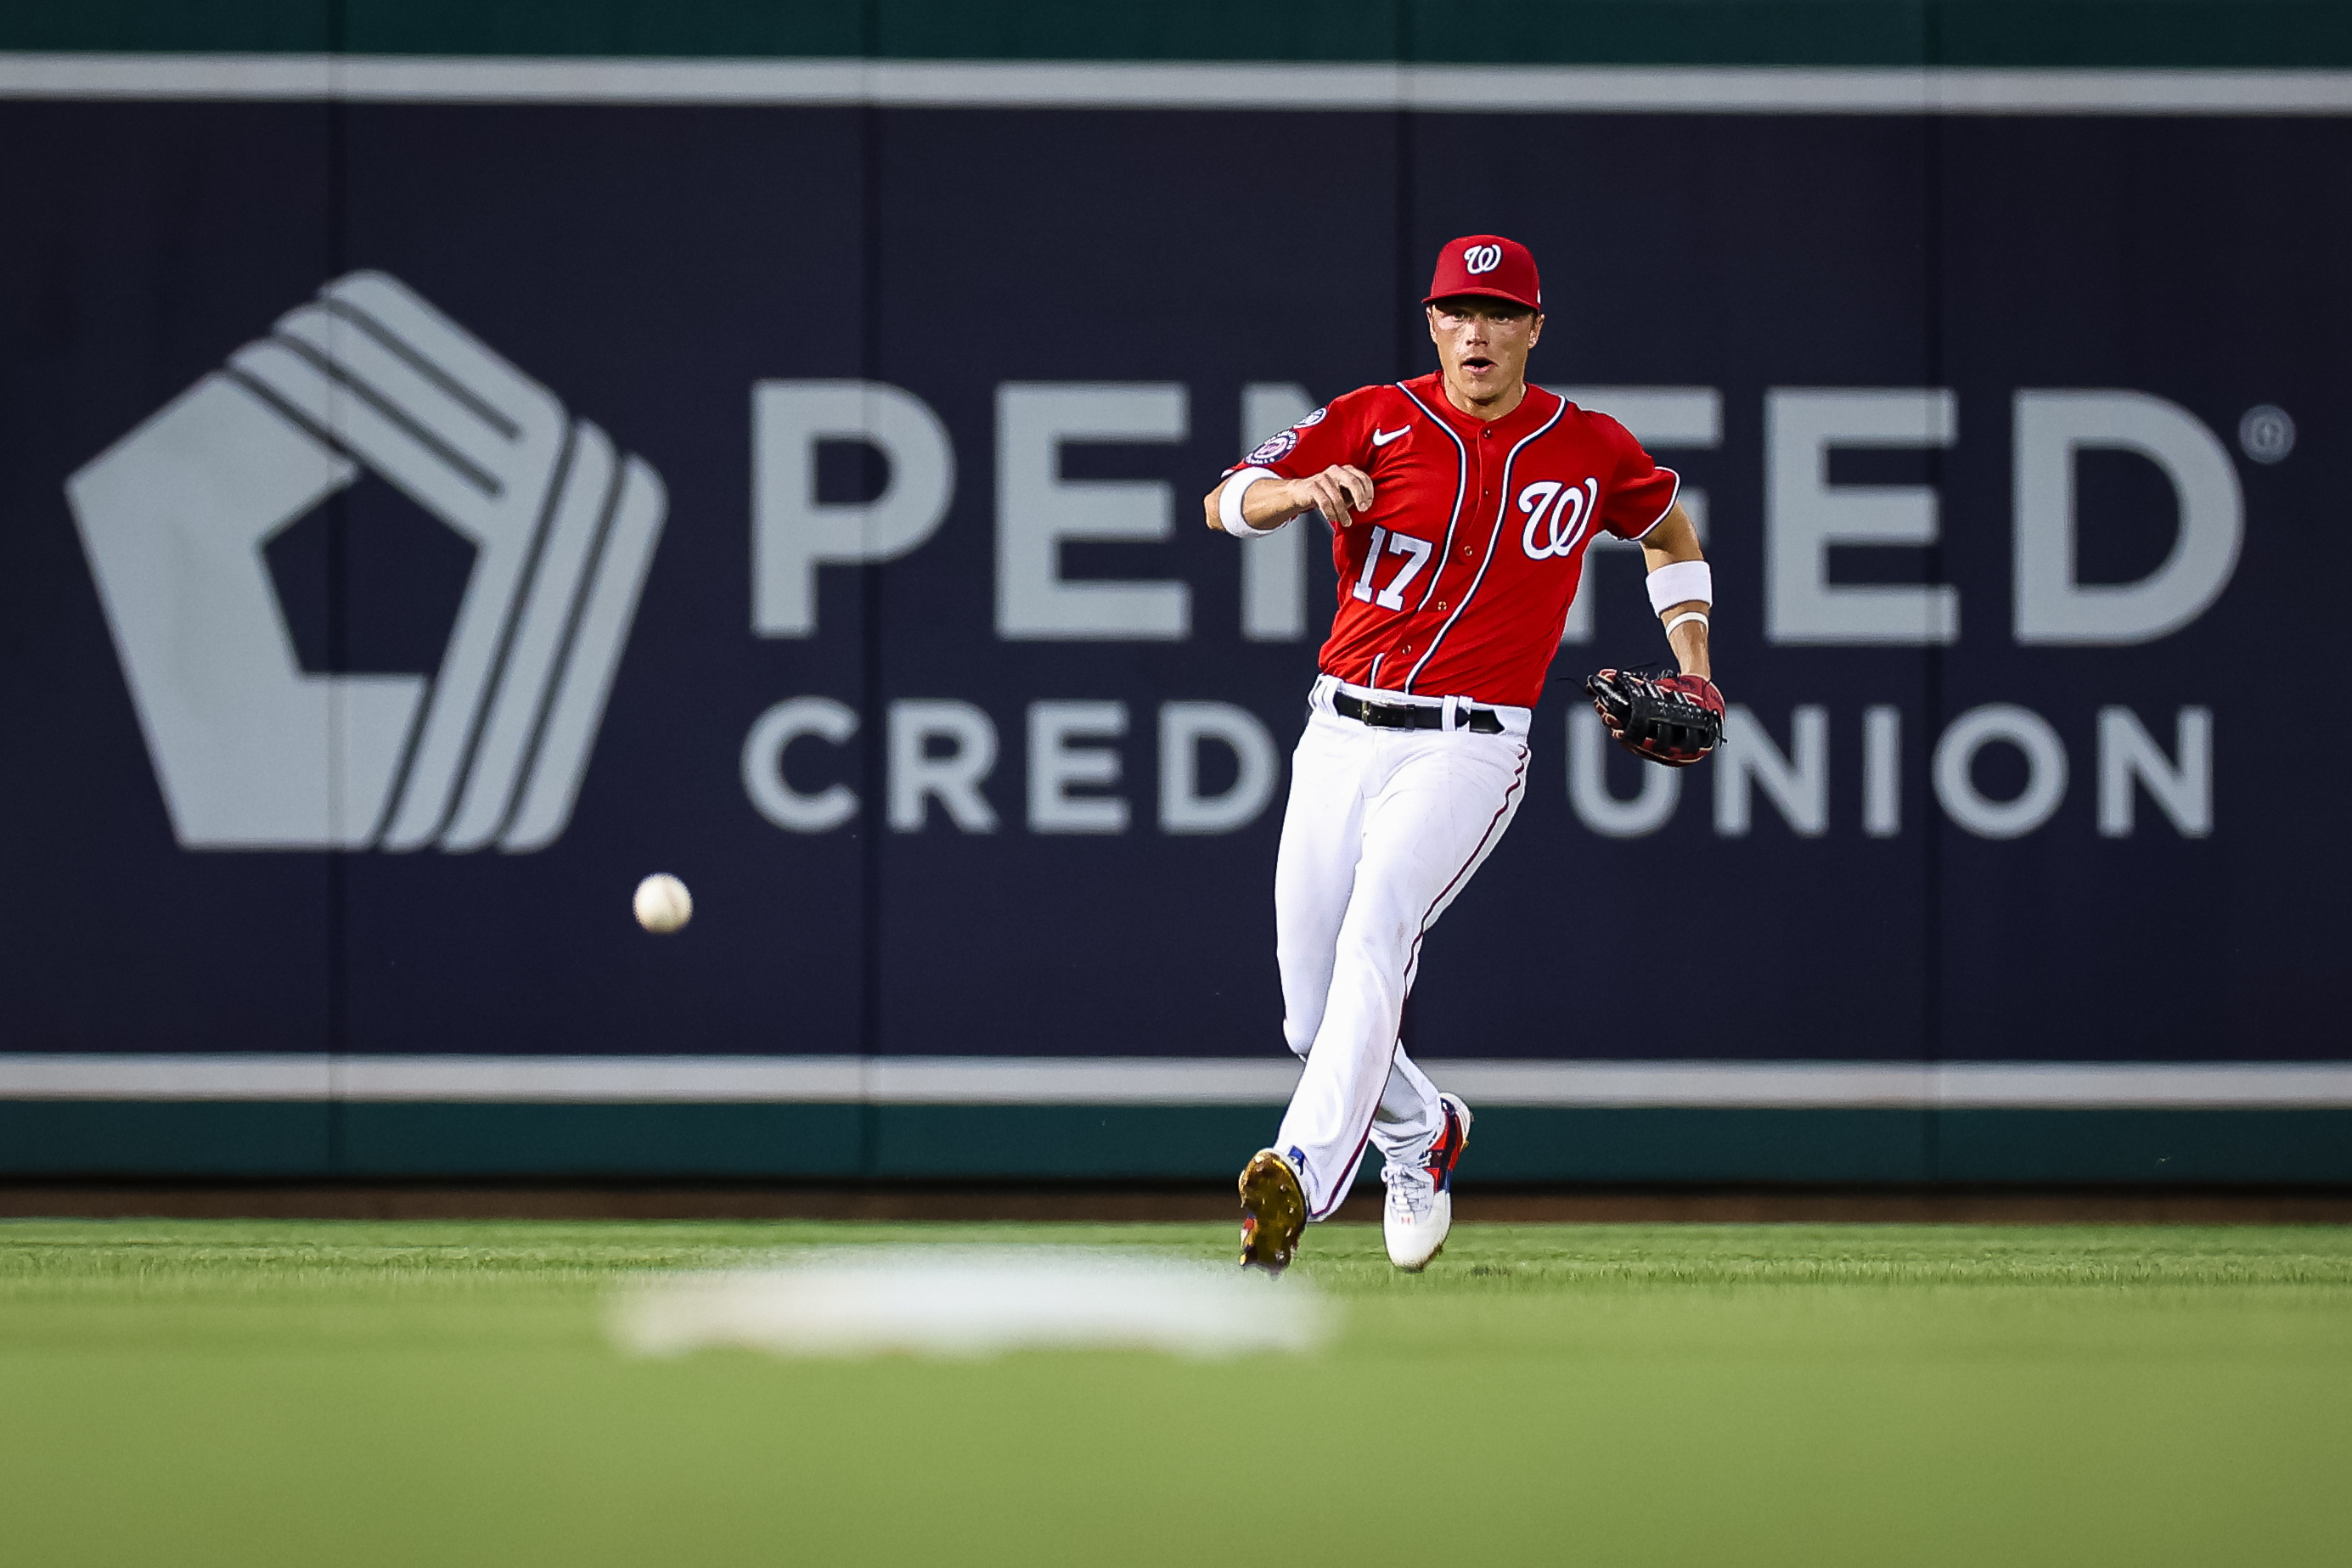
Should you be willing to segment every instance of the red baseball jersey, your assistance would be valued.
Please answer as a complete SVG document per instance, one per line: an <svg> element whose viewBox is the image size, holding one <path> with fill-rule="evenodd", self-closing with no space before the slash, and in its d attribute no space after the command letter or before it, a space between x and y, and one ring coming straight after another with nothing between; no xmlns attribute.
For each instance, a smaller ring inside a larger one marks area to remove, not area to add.
<svg viewBox="0 0 2352 1568"><path fill-rule="evenodd" d="M1322 672L1360 686L1528 707L1538 700L1580 580L1582 558L1597 527L1628 540L1643 538L1670 511L1680 486L1675 471L1659 467L1618 421L1533 386L1514 412L1490 423L1458 412L1446 398L1439 373L1349 392L1260 445L1234 468L1263 467L1288 480L1349 464L1371 476L1375 502L1331 535L1339 583L1334 625L1318 658Z"/></svg>

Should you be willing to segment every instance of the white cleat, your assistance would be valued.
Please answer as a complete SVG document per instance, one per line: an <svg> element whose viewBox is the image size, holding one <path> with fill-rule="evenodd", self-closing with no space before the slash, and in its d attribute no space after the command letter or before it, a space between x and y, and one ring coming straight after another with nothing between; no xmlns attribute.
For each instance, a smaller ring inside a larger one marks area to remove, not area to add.
<svg viewBox="0 0 2352 1568"><path fill-rule="evenodd" d="M1384 1239L1391 1262L1402 1270L1419 1272L1441 1251L1450 1231L1452 1216L1451 1176L1467 1141L1472 1116L1465 1103L1451 1093L1439 1096L1445 1121L1423 1161L1383 1168L1381 1178L1387 1188L1383 1223Z"/></svg>
<svg viewBox="0 0 2352 1568"><path fill-rule="evenodd" d="M1451 1226L1451 1193L1438 1189L1430 1173L1416 1165L1402 1168L1383 1170L1382 1178L1387 1187L1383 1221L1384 1240L1391 1261L1401 1270L1418 1273L1441 1250Z"/></svg>

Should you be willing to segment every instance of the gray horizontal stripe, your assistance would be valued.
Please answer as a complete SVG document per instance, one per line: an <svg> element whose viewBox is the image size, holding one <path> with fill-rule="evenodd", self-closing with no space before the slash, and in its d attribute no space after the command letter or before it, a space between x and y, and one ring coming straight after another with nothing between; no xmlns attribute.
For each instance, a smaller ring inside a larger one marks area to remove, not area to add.
<svg viewBox="0 0 2352 1568"><path fill-rule="evenodd" d="M2150 1064L2009 1063L1945 1065L1936 1069L1935 1103L1943 1108L2060 1108L2091 1105L2114 1108L2238 1108L2352 1107L2352 1063L2301 1064Z"/></svg>
<svg viewBox="0 0 2352 1568"><path fill-rule="evenodd" d="M17 53L0 55L0 98L772 106L1010 109L1118 109L1824 114L2339 115L2352 112L2352 71L1841 68L1406 66L1306 63L1109 63Z"/></svg>
<svg viewBox="0 0 2352 1568"><path fill-rule="evenodd" d="M739 1057L352 1057L336 1058L333 1074L338 1098L352 1101L395 1101L677 1103L856 1103L864 1098L868 1066L858 1057L746 1058Z"/></svg>
<svg viewBox="0 0 2352 1568"><path fill-rule="evenodd" d="M149 1100L164 1101L319 1101L331 1097L331 1058L325 1055L207 1055L0 1054L0 1100Z"/></svg>
<svg viewBox="0 0 2352 1568"><path fill-rule="evenodd" d="M1099 1059L877 1058L873 1098L878 1103L1035 1104L1045 1103L1257 1104L1277 1106L1286 1102L1300 1074L1296 1059Z"/></svg>
<svg viewBox="0 0 2352 1568"><path fill-rule="evenodd" d="M0 1055L0 1100L653 1102L860 1101L868 1067L860 1058L352 1056L304 1055Z"/></svg>
<svg viewBox="0 0 2352 1568"><path fill-rule="evenodd" d="M1929 1103L1935 1086L1931 1071L1921 1065L1843 1062L1423 1061L1423 1067L1442 1087L1460 1094L1473 1106L1587 1107L1920 1107Z"/></svg>
<svg viewBox="0 0 2352 1568"><path fill-rule="evenodd" d="M1442 1086L1461 1093L1473 1104L1576 1107L1643 1106L1795 1108L2245 1108L2352 1107L2352 1063L1990 1063L1927 1064L1773 1061L1604 1062L1432 1061L1424 1064Z"/></svg>
<svg viewBox="0 0 2352 1568"><path fill-rule="evenodd" d="M0 1100L284 1101L569 1103L821 1103L903 1104L1280 1105L1297 1082L1297 1065L1287 1060L933 1057L614 1057L0 1055ZM1903 1109L2042 1108L2352 1108L2352 1063L1984 1063L1519 1061L1434 1060L1425 1064L1441 1085L1462 1094L1475 1107L1899 1108Z"/></svg>

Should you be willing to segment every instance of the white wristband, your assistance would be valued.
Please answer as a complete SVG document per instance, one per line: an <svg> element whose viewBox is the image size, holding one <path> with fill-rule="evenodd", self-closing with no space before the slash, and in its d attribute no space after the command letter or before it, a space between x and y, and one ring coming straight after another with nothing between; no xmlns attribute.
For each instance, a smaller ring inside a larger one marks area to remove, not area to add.
<svg viewBox="0 0 2352 1568"><path fill-rule="evenodd" d="M1662 614L1676 603L1694 601L1712 605L1712 571L1705 560L1675 561L1649 573L1647 577L1648 592L1655 612Z"/></svg>
<svg viewBox="0 0 2352 1568"><path fill-rule="evenodd" d="M1219 515L1221 528L1231 536L1245 538L1259 538L1274 532L1280 525L1263 529L1251 527L1244 517L1243 503L1247 490L1260 480L1279 477L1263 466L1240 469L1226 481L1220 494Z"/></svg>
<svg viewBox="0 0 2352 1568"><path fill-rule="evenodd" d="M1666 633L1670 638L1673 632L1682 625L1696 621L1704 627L1710 625L1708 615L1699 612L1687 612L1667 622L1664 629Z"/></svg>

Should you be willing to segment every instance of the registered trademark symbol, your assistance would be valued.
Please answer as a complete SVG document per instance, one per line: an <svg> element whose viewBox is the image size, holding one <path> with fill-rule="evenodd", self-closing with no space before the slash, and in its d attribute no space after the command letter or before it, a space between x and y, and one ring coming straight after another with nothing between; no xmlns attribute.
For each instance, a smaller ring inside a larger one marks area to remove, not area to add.
<svg viewBox="0 0 2352 1568"><path fill-rule="evenodd" d="M2238 435L2242 451L2254 462L2270 465L2280 462L2293 451L2296 437L2295 423L2281 407L2263 403L2248 410L2240 422Z"/></svg>

